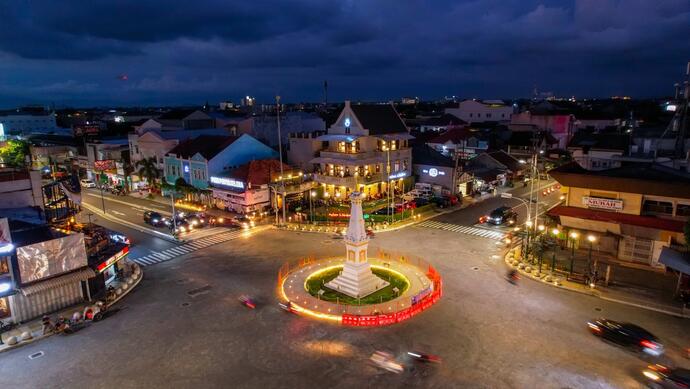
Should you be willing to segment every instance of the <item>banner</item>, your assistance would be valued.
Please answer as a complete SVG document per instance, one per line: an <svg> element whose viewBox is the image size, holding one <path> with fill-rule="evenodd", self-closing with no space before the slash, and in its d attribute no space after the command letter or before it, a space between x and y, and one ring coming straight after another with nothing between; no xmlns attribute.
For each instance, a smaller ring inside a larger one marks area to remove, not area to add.
<svg viewBox="0 0 690 389"><path fill-rule="evenodd" d="M115 167L115 161L113 160L97 160L99 161L94 161L94 170L100 171L104 171L114 169Z"/></svg>

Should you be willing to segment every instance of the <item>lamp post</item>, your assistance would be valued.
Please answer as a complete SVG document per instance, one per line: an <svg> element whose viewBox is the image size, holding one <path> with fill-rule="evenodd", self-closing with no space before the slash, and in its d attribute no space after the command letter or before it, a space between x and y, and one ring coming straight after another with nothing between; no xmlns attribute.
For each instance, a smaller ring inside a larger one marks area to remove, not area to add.
<svg viewBox="0 0 690 389"><path fill-rule="evenodd" d="M282 145L281 131L280 116L280 96L276 96L276 105L277 127L278 142L279 150L280 172L281 179L282 197L282 224L285 224L286 220L286 200L285 185L283 168Z"/></svg>
<svg viewBox="0 0 690 389"><path fill-rule="evenodd" d="M313 202L313 197L316 196L316 191L312 191L314 190L310 191L309 202L310 200L310 217L312 225L314 222Z"/></svg>
<svg viewBox="0 0 690 389"><path fill-rule="evenodd" d="M387 218L390 224L392 223L391 218L390 206L391 198L390 193L391 195L390 186L390 149L387 145L385 141L384 142L382 148L383 151L386 151L387 155L386 172L387 188L386 186L387 192L387 201L386 205L387 209Z"/></svg>
<svg viewBox="0 0 690 389"><path fill-rule="evenodd" d="M575 244L577 239L579 235L576 231L571 231L569 235L572 240L571 252L570 265L570 275L572 275L574 267L574 254Z"/></svg>
<svg viewBox="0 0 690 389"><path fill-rule="evenodd" d="M555 269L556 250L557 242L557 237L560 232L557 228L553 228L551 232L554 238L553 253L552 258L551 269L552 273Z"/></svg>
<svg viewBox="0 0 690 389"><path fill-rule="evenodd" d="M591 274L591 267L592 255L593 243L597 240L596 236L590 234L586 237L590 244L587 269Z"/></svg>
<svg viewBox="0 0 690 389"><path fill-rule="evenodd" d="M530 251L531 245L530 247L531 239L531 234L532 226L533 224L531 220L529 220L525 223L526 227L526 253L525 258L527 259L528 256Z"/></svg>

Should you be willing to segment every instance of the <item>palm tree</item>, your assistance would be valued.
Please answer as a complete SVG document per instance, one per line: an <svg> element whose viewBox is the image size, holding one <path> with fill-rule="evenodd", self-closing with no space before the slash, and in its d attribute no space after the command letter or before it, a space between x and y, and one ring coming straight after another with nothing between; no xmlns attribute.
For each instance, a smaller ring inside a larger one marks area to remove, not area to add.
<svg viewBox="0 0 690 389"><path fill-rule="evenodd" d="M151 189L157 187L157 180L160 176L160 172L156 165L156 157L150 157L137 161L135 165L139 168L137 172L139 176L147 181L149 188L150 193Z"/></svg>

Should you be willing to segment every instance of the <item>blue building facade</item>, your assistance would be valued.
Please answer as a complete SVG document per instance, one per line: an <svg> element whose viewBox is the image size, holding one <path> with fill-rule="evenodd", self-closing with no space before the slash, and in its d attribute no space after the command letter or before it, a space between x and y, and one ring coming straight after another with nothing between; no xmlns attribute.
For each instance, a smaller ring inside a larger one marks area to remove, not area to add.
<svg viewBox="0 0 690 389"><path fill-rule="evenodd" d="M238 137L222 136L203 136L180 143L164 157L164 176L167 183L174 184L178 178L183 178L186 183L199 189L208 189L210 177L255 160L274 158L279 157L277 152L251 136L246 134Z"/></svg>

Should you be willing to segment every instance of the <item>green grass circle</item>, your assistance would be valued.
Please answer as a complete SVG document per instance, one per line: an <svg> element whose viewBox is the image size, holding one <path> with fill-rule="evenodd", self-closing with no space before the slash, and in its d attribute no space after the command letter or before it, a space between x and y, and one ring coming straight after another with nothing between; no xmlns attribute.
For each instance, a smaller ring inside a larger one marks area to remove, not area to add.
<svg viewBox="0 0 690 389"><path fill-rule="evenodd" d="M336 267L307 278L305 285L307 292L313 296L325 301L348 305L367 305L383 303L390 301L401 295L409 288L410 284L409 280L392 271L377 267L370 268L374 274L380 278L389 282L388 286L367 296L357 299L331 289L325 286L326 283L337 277L342 270L343 266ZM318 294L319 290L325 291L320 297ZM393 289L397 287L399 292L395 293Z"/></svg>

